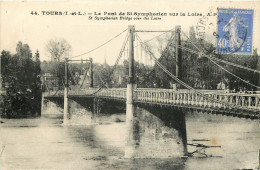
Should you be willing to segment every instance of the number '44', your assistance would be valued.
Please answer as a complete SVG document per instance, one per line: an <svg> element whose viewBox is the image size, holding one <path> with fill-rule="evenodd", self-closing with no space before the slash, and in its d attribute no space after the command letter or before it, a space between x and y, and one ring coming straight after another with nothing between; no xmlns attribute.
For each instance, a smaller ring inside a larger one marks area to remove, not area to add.
<svg viewBox="0 0 260 170"><path fill-rule="evenodd" d="M31 15L37 15L39 14L35 11L31 11Z"/></svg>

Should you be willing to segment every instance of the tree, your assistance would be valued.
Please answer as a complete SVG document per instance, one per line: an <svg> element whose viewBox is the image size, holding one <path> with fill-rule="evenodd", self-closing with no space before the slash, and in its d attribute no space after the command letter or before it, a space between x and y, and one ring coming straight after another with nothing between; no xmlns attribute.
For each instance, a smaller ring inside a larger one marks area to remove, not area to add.
<svg viewBox="0 0 260 170"><path fill-rule="evenodd" d="M204 89L216 89L218 84L222 79L221 75L221 71L217 70L215 66L208 59L204 58L200 58L198 55L182 50L182 70L181 68L182 75L181 80L187 84L195 88ZM170 39L166 37L167 43L165 48L160 47L158 48L164 50L157 50L160 51L160 55L159 62L168 69L171 73L176 74L176 62L175 43L172 43ZM171 88L171 84L175 81L167 75L161 68L156 65L154 67L154 71L150 74L149 79L145 79L148 81L144 85L148 87L165 88ZM192 41L193 44L201 45L198 39L196 39L194 27L190 27L189 33L190 37L189 41ZM180 43L183 47L197 51L197 49L189 42L184 40ZM207 47L213 46L208 42L204 42L205 45L207 43ZM208 50L212 52L212 47ZM161 39L159 43L163 42ZM152 47L147 46L148 49ZM146 52L152 50L145 50Z"/></svg>
<svg viewBox="0 0 260 170"><path fill-rule="evenodd" d="M35 115L39 115L41 108L41 89L40 72L41 74L40 65L39 55L38 51L35 55L34 61L33 59L31 51L27 44L22 44L22 42L18 42L15 55L11 55L9 52L3 51L1 52L2 65L3 87L6 93L2 96L3 100L1 104L3 111L1 114L1 116L12 118L10 117L22 117L30 115L30 116Z"/></svg>
<svg viewBox="0 0 260 170"><path fill-rule="evenodd" d="M257 50L254 50L253 55L238 55L234 54L220 55L217 56L218 58L226 60L230 62L234 63L250 68L257 70L258 60L259 62L259 57L257 53ZM259 74L251 71L249 71L239 68L233 66L225 65L221 65L227 70L244 80L258 86ZM224 75L227 80L226 84L229 86L229 89L237 91L244 90L248 90L253 91L258 90L254 87L240 80L233 76L228 73L224 73L226 74Z"/></svg>
<svg viewBox="0 0 260 170"><path fill-rule="evenodd" d="M1 101L0 105L2 112L1 116L5 117L7 115L8 109L9 107L10 109L10 103L8 98L6 94L6 91L5 89L9 86L9 82L10 84L14 81L14 77L12 75L12 66L14 65L11 65L11 56L10 52L6 51L2 51L1 54L1 64L2 82L2 86L3 90L1 94ZM4 91L5 93L3 93Z"/></svg>
<svg viewBox="0 0 260 170"><path fill-rule="evenodd" d="M64 71L65 65L64 61L61 61L65 58L68 57L71 50L71 46L65 39L61 38L57 38L49 41L45 47L46 50L53 63L51 63L53 66L52 71L55 73L51 73L54 75L58 77L58 85L60 90L61 90L64 82Z"/></svg>
<svg viewBox="0 0 260 170"><path fill-rule="evenodd" d="M35 100L31 100L33 101L33 110L34 110L38 113L42 112L41 111L41 98L42 94L41 87L41 68L40 55L38 50L37 50L34 56L34 64L33 80L32 85L31 87L33 96L31 97Z"/></svg>
<svg viewBox="0 0 260 170"><path fill-rule="evenodd" d="M56 38L58 39L53 39L49 41L45 47L46 50L48 54L52 61L56 61L59 62L66 57L68 57L71 50L71 46L65 39L61 38Z"/></svg>

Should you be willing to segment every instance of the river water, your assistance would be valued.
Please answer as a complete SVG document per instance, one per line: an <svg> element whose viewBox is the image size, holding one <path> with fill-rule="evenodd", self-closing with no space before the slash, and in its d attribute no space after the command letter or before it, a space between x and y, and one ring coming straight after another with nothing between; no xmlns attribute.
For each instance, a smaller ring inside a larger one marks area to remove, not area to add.
<svg viewBox="0 0 260 170"><path fill-rule="evenodd" d="M260 132L259 121L241 118L227 117L227 116L198 113L186 113L187 148L189 153L188 157L151 158L125 159L124 157L125 121L125 114L119 114L100 116L99 120L94 124L85 125L79 124L68 126L62 126L62 114L57 114L51 113L43 114L41 118L31 119L1 119L0 138L1 136L1 157L0 170L19 169L119 169L218 169L256 169L259 165Z"/></svg>

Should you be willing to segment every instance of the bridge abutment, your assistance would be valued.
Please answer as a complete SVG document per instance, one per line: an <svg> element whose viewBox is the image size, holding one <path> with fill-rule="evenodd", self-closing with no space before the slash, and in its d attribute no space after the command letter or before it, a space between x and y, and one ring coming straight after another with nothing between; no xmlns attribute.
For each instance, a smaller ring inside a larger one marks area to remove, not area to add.
<svg viewBox="0 0 260 170"><path fill-rule="evenodd" d="M187 155L187 140L186 131L185 114L182 110L174 109L164 108L153 106L138 106L134 105L133 110L133 115L130 120L128 116L126 119L126 136L127 134L128 138L126 138L125 157L128 158L158 158L181 157ZM131 130L129 124L129 123L131 123ZM128 126L127 124L128 120Z"/></svg>
<svg viewBox="0 0 260 170"><path fill-rule="evenodd" d="M63 110L62 108L63 104L61 100L53 100L45 99L43 96L42 100L41 109L41 116L50 115L61 115L63 114Z"/></svg>
<svg viewBox="0 0 260 170"><path fill-rule="evenodd" d="M75 100L69 99L68 102L69 107L68 108L68 112L67 119L68 117L66 124L69 125L90 125L96 122L96 118L95 113L93 110L94 106L91 105L93 105L93 101L85 101L89 103L86 103L86 105L82 105L77 102L77 100ZM88 107L89 106L91 107Z"/></svg>
<svg viewBox="0 0 260 170"><path fill-rule="evenodd" d="M128 84L127 87L126 114L126 121L125 154L125 158L160 158L175 157L179 157L187 155L187 139L186 132L185 113L181 110L176 108L162 107L155 105L144 104L142 105L138 105L133 102L133 91L135 87L135 84Z"/></svg>
<svg viewBox="0 0 260 170"><path fill-rule="evenodd" d="M99 107L98 102L91 98L86 99L82 98L73 97L71 98L67 98L67 100L62 99L64 98L56 97L46 97L48 98L43 98L42 103L42 113L47 115L59 115L63 117L63 125L91 125L96 122L97 115L99 110L100 110ZM64 111L64 108L68 109L66 110L68 111ZM66 102L66 107L64 102Z"/></svg>

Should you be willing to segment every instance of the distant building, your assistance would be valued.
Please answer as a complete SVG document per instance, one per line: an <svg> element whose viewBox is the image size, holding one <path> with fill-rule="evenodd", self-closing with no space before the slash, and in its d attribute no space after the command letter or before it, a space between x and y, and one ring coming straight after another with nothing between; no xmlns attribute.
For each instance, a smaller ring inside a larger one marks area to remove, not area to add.
<svg viewBox="0 0 260 170"><path fill-rule="evenodd" d="M50 73L45 73L42 77L41 75L42 89L44 91L50 91L57 90L59 85L58 84L58 80L57 76L55 76Z"/></svg>

